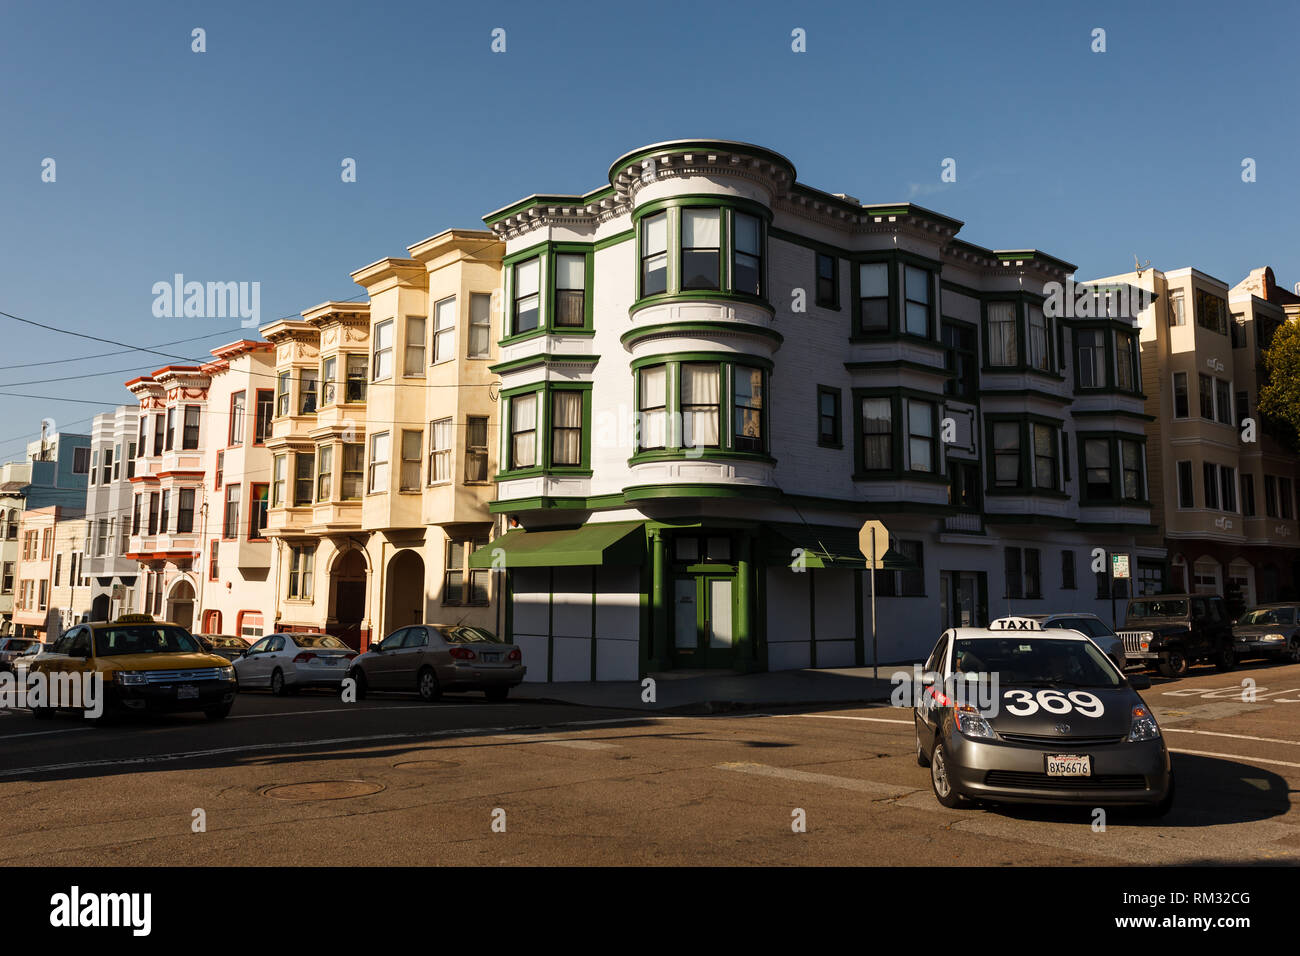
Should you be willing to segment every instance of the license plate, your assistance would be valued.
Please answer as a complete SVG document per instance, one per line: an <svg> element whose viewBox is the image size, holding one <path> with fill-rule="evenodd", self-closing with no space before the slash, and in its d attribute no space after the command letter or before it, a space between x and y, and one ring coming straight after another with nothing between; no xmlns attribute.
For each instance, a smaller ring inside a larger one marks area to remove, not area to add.
<svg viewBox="0 0 1300 956"><path fill-rule="evenodd" d="M481 659L486 663L495 663L499 661L501 655L498 653L485 653L481 655Z"/></svg>
<svg viewBox="0 0 1300 956"><path fill-rule="evenodd" d="M1048 776L1057 777L1086 777L1091 775L1090 755L1071 755L1059 754L1057 755L1046 755L1046 772Z"/></svg>
<svg viewBox="0 0 1300 956"><path fill-rule="evenodd" d="M199 694L198 688L191 685L182 685L177 688L177 699L194 699L198 698Z"/></svg>
<svg viewBox="0 0 1300 956"><path fill-rule="evenodd" d="M336 658L321 658L319 662L325 666L335 666L339 663L340 659Z"/></svg>

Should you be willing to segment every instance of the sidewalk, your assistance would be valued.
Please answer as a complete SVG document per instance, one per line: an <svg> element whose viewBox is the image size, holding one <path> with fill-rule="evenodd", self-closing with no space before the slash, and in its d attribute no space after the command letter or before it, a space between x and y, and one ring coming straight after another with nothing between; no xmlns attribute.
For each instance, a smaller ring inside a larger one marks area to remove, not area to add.
<svg viewBox="0 0 1300 956"><path fill-rule="evenodd" d="M808 669L740 675L731 673L667 672L649 675L655 679L655 701L642 700L644 692L641 681L524 683L511 690L512 699L543 700L588 706L677 713L707 713L793 706L864 703L888 703L893 686L889 676L900 670L911 675L911 665L881 665L878 679L872 679L872 668Z"/></svg>

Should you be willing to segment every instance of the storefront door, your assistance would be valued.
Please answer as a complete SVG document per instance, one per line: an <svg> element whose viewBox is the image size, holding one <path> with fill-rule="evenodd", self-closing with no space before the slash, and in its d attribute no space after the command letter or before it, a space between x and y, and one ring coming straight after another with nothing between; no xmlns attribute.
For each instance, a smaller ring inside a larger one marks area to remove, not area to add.
<svg viewBox="0 0 1300 956"><path fill-rule="evenodd" d="M674 631L673 648L674 668L729 668L733 666L733 646L735 638L734 575L704 573L678 576L674 580Z"/></svg>

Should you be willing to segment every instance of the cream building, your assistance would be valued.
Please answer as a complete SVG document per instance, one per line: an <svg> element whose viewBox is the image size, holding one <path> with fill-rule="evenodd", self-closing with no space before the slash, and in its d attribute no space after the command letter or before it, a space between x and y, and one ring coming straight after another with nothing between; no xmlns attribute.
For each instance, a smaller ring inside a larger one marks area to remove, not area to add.
<svg viewBox="0 0 1300 956"><path fill-rule="evenodd" d="M492 309L504 246L488 231L450 229L408 248L409 258L384 258L352 274L366 292L368 303L329 302L261 329L275 347L276 405L269 449L273 459L268 533L276 543L276 630L325 629L359 648L401 626L415 622L461 621L495 626L491 575L468 568L469 553L490 538L497 409L491 365L499 332Z"/></svg>

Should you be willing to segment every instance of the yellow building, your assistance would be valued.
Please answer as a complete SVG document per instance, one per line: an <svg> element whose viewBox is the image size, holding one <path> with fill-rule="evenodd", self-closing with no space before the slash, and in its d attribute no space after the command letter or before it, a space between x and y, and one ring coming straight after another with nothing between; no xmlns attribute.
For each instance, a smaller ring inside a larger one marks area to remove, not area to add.
<svg viewBox="0 0 1300 956"><path fill-rule="evenodd" d="M491 365L500 333L491 303L499 285L503 245L490 231L449 230L409 247L410 258L384 258L352 274L369 298L367 303L328 302L261 329L275 347L276 405L268 449L273 457L268 534L275 543L276 630L327 630L359 648L401 626L415 622L461 621L495 627L496 618L490 572L469 570L468 553L489 539L498 413Z"/></svg>

